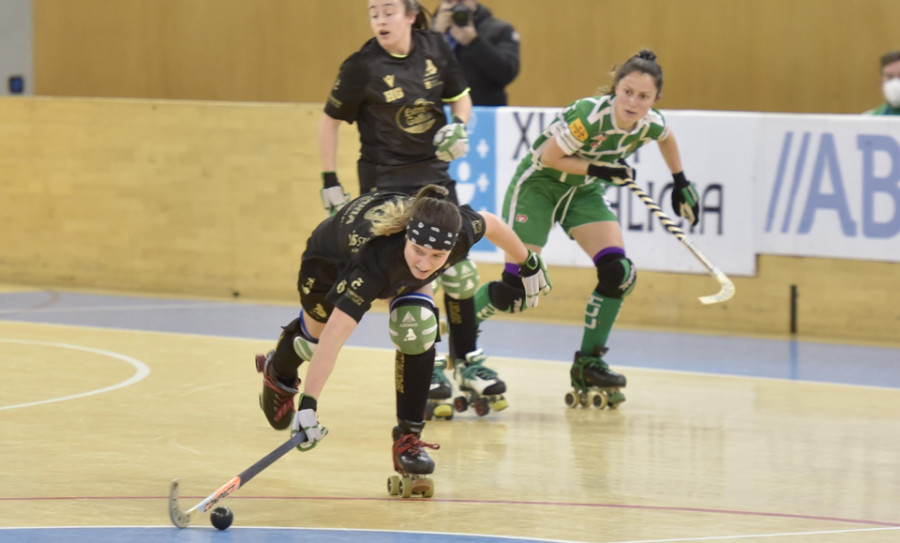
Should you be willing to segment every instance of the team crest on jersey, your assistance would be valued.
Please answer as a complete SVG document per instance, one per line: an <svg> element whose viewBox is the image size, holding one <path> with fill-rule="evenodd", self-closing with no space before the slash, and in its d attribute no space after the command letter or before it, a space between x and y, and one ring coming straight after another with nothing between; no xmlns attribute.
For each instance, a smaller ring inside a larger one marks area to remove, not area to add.
<svg viewBox="0 0 900 543"><path fill-rule="evenodd" d="M432 128L436 121L433 109L433 103L421 98L416 100L413 105L402 107L396 114L395 120L399 128L406 132L417 134L426 133Z"/></svg>
<svg viewBox="0 0 900 543"><path fill-rule="evenodd" d="M425 76L427 77L435 75L438 73L438 70L434 64L431 59L426 59L426 67Z"/></svg>
<svg viewBox="0 0 900 543"><path fill-rule="evenodd" d="M517 214L515 218L515 221L521 223L526 223L528 220L528 216L524 214Z"/></svg>
<svg viewBox="0 0 900 543"><path fill-rule="evenodd" d="M426 89L430 89L440 84L441 82L438 70L431 59L426 59L426 67L423 79L423 82Z"/></svg>
<svg viewBox="0 0 900 543"><path fill-rule="evenodd" d="M588 138L588 134L587 130L583 124L580 119L577 119L568 125L571 132L576 139L581 142L585 142Z"/></svg>

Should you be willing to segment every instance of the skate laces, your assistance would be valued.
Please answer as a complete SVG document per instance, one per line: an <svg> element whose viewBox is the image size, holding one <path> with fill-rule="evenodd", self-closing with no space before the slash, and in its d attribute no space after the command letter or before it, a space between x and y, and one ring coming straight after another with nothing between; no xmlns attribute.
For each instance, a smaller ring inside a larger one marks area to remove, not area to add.
<svg viewBox="0 0 900 543"><path fill-rule="evenodd" d="M497 372L484 366L479 362L477 363L469 363L464 365L461 371L462 377L465 379L473 379L478 378L484 380L489 380L497 378Z"/></svg>
<svg viewBox="0 0 900 543"><path fill-rule="evenodd" d="M587 368L599 368L605 372L609 372L609 368L608 364L604 362L601 358L592 356L586 356L578 357L578 364L582 371Z"/></svg>
<svg viewBox="0 0 900 543"><path fill-rule="evenodd" d="M449 382L444 372L448 364L448 362L446 358L442 356L436 358L433 370L432 379L432 383L445 383L449 385Z"/></svg>
<svg viewBox="0 0 900 543"><path fill-rule="evenodd" d="M417 456L423 453L423 448L439 449L441 445L427 443L419 439L419 437L415 434L403 434L397 441L394 446L398 455L408 453Z"/></svg>
<svg viewBox="0 0 900 543"><path fill-rule="evenodd" d="M298 393L298 389L300 384L300 379L296 378L295 385L293 388L281 382L276 378L269 375L270 371L269 367L268 360L263 372L264 386L273 391L275 395L275 401L276 411L273 418L279 421L283 416L294 411L293 399L294 395Z"/></svg>
<svg viewBox="0 0 900 543"><path fill-rule="evenodd" d="M469 379L478 378L485 380L495 379L497 376L497 372L483 365L487 357L482 354L481 349L468 355L462 363L462 368L461 373L464 379Z"/></svg>

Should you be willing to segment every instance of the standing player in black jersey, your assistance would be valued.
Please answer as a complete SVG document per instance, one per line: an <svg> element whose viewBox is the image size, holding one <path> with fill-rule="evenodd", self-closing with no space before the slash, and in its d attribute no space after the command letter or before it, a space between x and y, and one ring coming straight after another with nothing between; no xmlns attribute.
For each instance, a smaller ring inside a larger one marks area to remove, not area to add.
<svg viewBox="0 0 900 543"><path fill-rule="evenodd" d="M397 426L393 430L394 469L403 477L391 476L389 487L392 494L422 493L427 497L434 491L429 480L419 478L434 471L434 464L422 447L433 447L420 439L435 357L434 343L438 338L438 320L432 296L431 281L465 258L474 244L484 236L506 252L509 257L522 264L524 295L536 305L538 296L550 290L546 269L538 255L528 250L509 227L492 214L458 206L447 199L449 191L437 185L427 185L414 198L402 193L369 192L348 203L314 230L303 253L298 281L302 309L298 318L285 326L274 350L257 358L257 369L264 375L260 405L271 427L281 430L290 427L295 434L302 428L307 438L297 448L307 451L326 436L327 430L317 422L318 398L336 362L337 354L375 299L390 299L390 336L397 348L395 368ZM310 361L303 393L294 414L294 398L300 386L298 367L305 361Z"/></svg>
<svg viewBox="0 0 900 543"><path fill-rule="evenodd" d="M328 98L319 128L319 140L323 171L322 199L326 210L333 213L348 201L349 196L340 184L335 173L338 130L341 122L357 123L361 146L358 168L360 195L373 190L402 192L411 195L428 183L448 188L452 202L458 203L454 180L449 176L449 162L466 154L468 146L465 124L471 116L472 106L468 85L455 56L439 33L428 31L429 16L417 0L368 0L369 17L374 36L344 62ZM441 279L449 329L449 355L455 369L454 375L463 391L473 395L500 398L507 388L495 372L484 365L485 355L478 347L474 299L479 283L477 267L467 258L455 264ZM442 358L434 375L435 397L450 397L450 385L443 371L447 364ZM453 415L449 402L436 408L435 415L445 419ZM496 411L506 407L506 400L497 400L490 404ZM453 119L447 123L443 107L449 105Z"/></svg>

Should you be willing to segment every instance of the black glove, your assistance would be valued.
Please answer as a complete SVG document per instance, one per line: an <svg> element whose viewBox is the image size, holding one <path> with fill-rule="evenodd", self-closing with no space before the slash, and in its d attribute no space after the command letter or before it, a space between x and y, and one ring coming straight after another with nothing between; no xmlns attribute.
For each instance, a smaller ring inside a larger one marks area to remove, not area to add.
<svg viewBox="0 0 900 543"><path fill-rule="evenodd" d="M682 171L673 175L674 181L674 185L672 193L672 207L676 214L689 221L691 226L695 226L699 221L699 212L698 197L694 185L686 179Z"/></svg>
<svg viewBox="0 0 900 543"><path fill-rule="evenodd" d="M323 172L323 187L320 191L324 209L333 215L350 200L348 192L346 194L338 180L335 172Z"/></svg>
<svg viewBox="0 0 900 543"><path fill-rule="evenodd" d="M636 178L636 170L632 167L623 159L619 159L614 163L601 166L593 164L589 164L587 171L587 175L600 178L614 184L619 185L624 184L626 180L630 180L634 181Z"/></svg>

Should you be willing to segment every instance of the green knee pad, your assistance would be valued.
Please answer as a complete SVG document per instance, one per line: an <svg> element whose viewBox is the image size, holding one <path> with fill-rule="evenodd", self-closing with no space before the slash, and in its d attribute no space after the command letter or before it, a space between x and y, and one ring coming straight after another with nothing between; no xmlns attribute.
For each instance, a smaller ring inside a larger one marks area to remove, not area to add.
<svg viewBox="0 0 900 543"><path fill-rule="evenodd" d="M457 300L470 298L476 295L479 284L479 277L477 268L472 260L464 260L445 270L441 277L441 285L449 297Z"/></svg>
<svg viewBox="0 0 900 543"><path fill-rule="evenodd" d="M390 307L389 328L392 341L400 352L407 355L418 355L426 352L433 346L438 336L438 320L433 301L430 297L420 294L408 294L397 297L393 300Z"/></svg>

